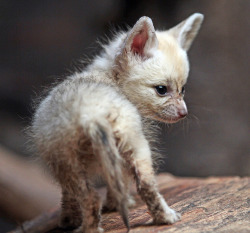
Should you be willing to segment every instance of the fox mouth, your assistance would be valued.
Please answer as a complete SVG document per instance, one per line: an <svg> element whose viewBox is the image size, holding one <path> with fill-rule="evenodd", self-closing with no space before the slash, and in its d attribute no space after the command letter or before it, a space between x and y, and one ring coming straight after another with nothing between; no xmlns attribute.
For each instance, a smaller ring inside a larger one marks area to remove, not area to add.
<svg viewBox="0 0 250 233"><path fill-rule="evenodd" d="M159 121L162 122L167 123L171 123L169 124L175 123L181 120L182 119L184 118L182 117L173 116L163 115L158 114L160 113L155 113L154 111L154 116L155 114L154 118Z"/></svg>
<svg viewBox="0 0 250 233"><path fill-rule="evenodd" d="M182 119L184 118L166 118L166 122L169 123L175 123L181 120Z"/></svg>
<svg viewBox="0 0 250 233"><path fill-rule="evenodd" d="M167 118L162 118L162 121L168 123L173 124L171 123L175 123L181 120L182 119L184 118L174 117L165 117Z"/></svg>

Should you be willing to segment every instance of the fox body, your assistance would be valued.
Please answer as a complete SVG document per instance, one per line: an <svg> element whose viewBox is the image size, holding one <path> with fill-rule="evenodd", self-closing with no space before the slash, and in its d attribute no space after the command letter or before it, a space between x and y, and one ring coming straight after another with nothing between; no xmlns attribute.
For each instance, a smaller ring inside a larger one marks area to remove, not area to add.
<svg viewBox="0 0 250 233"><path fill-rule="evenodd" d="M128 214L128 206L134 202L129 195L129 181L135 179L138 192L142 199L147 205L155 224L172 224L180 219L180 214L169 207L158 191L154 176L150 146L146 135L151 129L145 130L142 118L161 121L167 123L174 123L187 115L187 110L184 100L184 88L189 72L189 65L186 53L197 33L203 20L203 15L195 13L172 29L165 31L155 31L151 18L145 17L140 18L131 30L118 34L115 39L103 47L103 52L83 71L72 75L52 89L47 96L39 105L35 113L31 128L34 144L38 152L47 163L52 173L62 188L62 208L60 226L69 229L75 229L75 232L103 232L100 223L102 205L99 197L93 186L93 179L98 175L103 176L108 188L107 197L105 208L110 209L117 208L123 218L125 224L129 229Z"/></svg>

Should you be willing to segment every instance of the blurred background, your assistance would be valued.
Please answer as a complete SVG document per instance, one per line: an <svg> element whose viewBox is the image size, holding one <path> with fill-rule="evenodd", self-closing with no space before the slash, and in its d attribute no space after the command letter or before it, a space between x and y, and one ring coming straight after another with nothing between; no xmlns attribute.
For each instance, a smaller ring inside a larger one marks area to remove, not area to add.
<svg viewBox="0 0 250 233"><path fill-rule="evenodd" d="M133 25L139 17L145 15L151 17L156 28L161 30L170 28L186 18L193 13L198 12L205 14L205 19L199 34L189 52L191 70L186 90L186 99L189 111L188 119L174 125L162 125L160 148L165 160L165 164L161 165L160 171L166 171L181 176L209 176L213 175L228 176L236 175L241 176L250 175L249 104L249 40L250 32L249 27L250 21L249 16L250 0L212 0L208 1L190 0L126 0L79 0L71 1L61 0L27 1L10 0L0 2L0 54L1 58L0 69L0 203L0 232L4 232L23 221L33 217L53 205L58 199L58 188L40 179L40 174L44 175L43 169L36 168L35 159L27 149L26 143L27 139L23 131L29 124L33 111L31 106L33 100L44 88L52 83L57 79L63 77L80 64L79 61L87 56L92 56L98 52L97 40L106 36L110 37L112 30ZM22 204L29 205L25 202L33 198L37 200L30 204L28 213L18 213L17 206ZM42 202L33 197L39 195L48 198ZM20 192L22 188L24 193L20 201ZM46 189L52 191L45 194Z"/></svg>

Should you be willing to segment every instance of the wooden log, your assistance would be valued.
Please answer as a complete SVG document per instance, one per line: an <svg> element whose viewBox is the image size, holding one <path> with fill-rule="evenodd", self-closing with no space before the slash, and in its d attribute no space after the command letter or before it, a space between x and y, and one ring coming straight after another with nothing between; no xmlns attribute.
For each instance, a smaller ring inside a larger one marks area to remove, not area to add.
<svg viewBox="0 0 250 233"><path fill-rule="evenodd" d="M145 205L136 194L135 198L137 202L136 207L130 210L129 217L131 228L131 233L152 232L173 232L177 233L219 232L241 233L250 232L250 224L249 220L250 206L250 178L246 177L242 178L238 177L221 177L199 178L185 178L175 177L168 174L162 174L157 177L160 190L170 206L182 214L182 220L172 225L162 225L158 226L152 225L152 219ZM14 233L25 233L64 232L60 229L56 228L59 217L60 209L45 213L32 221L24 223L22 227L11 232ZM106 232L121 233L125 233L126 229L121 218L117 212L104 214L102 220L102 226Z"/></svg>

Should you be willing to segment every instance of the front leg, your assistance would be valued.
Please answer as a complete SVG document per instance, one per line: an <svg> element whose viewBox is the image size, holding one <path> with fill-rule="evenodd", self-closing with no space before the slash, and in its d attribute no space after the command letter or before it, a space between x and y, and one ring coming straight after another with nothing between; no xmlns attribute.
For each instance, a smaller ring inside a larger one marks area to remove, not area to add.
<svg viewBox="0 0 250 233"><path fill-rule="evenodd" d="M180 219L181 215L169 207L164 199L158 190L155 179L152 164L151 156L151 152L147 141L143 140L141 143L137 143L137 152L134 156L134 161L132 167L135 176L137 187L138 192L142 199L146 204L154 220L154 224L172 224Z"/></svg>
<svg viewBox="0 0 250 233"><path fill-rule="evenodd" d="M181 219L181 215L174 210L170 208L162 196L159 192L156 186L154 179L149 180L148 177L147 180L143 180L140 178L137 180L141 180L137 184L138 193L139 193L142 199L147 205L150 212L154 220L155 225L156 224L172 224Z"/></svg>

